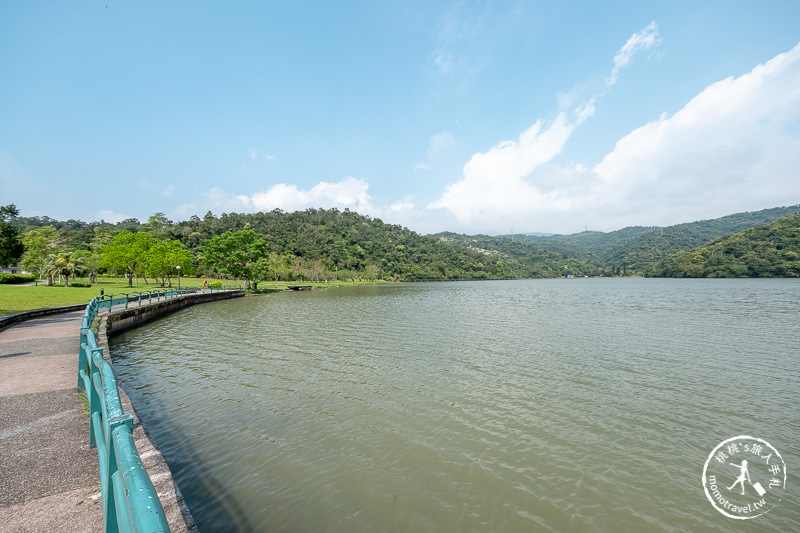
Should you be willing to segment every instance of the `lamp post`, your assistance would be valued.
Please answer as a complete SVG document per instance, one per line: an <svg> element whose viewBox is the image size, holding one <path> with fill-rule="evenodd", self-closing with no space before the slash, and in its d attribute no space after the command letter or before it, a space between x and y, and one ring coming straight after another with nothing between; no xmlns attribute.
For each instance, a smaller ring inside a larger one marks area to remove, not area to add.
<svg viewBox="0 0 800 533"><path fill-rule="evenodd" d="M180 265L177 265L176 268L178 272L178 290L180 293L180 269L181 269Z"/></svg>

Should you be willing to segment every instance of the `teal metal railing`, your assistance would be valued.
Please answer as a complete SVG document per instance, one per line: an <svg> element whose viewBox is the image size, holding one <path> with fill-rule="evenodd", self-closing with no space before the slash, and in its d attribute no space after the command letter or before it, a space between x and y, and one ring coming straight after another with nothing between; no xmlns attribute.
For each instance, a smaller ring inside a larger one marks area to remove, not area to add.
<svg viewBox="0 0 800 533"><path fill-rule="evenodd" d="M111 310L114 305L124 305L126 310L131 303L136 303L140 306L199 292L214 292L226 290L241 290L241 286L221 286L202 290L198 288L166 289L115 294L108 296L95 297L86 307L80 332L78 391L85 390L90 410L90 447L97 447L101 481L101 491L105 533L152 533L169 532L169 527L156 491L137 452L132 434L133 415L123 412L119 396L119 392L111 364L103 358L103 349L98 347L95 336L91 328L101 309Z"/></svg>
<svg viewBox="0 0 800 533"><path fill-rule="evenodd" d="M97 346L96 339L91 327L101 308L107 303L98 297L92 300L86 308L80 334L78 389L86 391L90 412L90 447L97 447L100 471L104 526L105 531L111 533L148 533L169 532L169 527L156 491L137 452L132 434L133 416L129 413L124 413L120 401L119 392L111 365L103 356L103 350Z"/></svg>
<svg viewBox="0 0 800 533"><path fill-rule="evenodd" d="M104 308L110 310L115 305L120 305L124 304L127 309L131 303L135 303L139 306L149 304L155 301L169 300L180 296L200 292L200 289L191 287L182 289L161 289L124 293L117 293L100 297L99 302L100 309Z"/></svg>
<svg viewBox="0 0 800 533"><path fill-rule="evenodd" d="M124 305L126 309L133 303L139 306L146 305L155 302L164 301L186 295L200 293L210 293L233 290L242 290L242 285L226 285L224 286L210 286L204 289L197 287L193 287L178 289L173 288L169 289L157 289L145 291L137 291L125 293L117 293L110 295L106 295L99 297L99 309L104 308L110 310L113 306Z"/></svg>

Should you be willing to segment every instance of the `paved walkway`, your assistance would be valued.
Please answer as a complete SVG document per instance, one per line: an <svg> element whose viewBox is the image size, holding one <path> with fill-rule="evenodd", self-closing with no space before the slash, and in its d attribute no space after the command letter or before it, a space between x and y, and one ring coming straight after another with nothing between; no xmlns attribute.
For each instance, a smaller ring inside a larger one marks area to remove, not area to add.
<svg viewBox="0 0 800 533"><path fill-rule="evenodd" d="M0 332L0 532L91 532L103 530L98 463L96 451L88 447L89 431L88 416L84 411L76 391L79 341L82 311L29 320Z"/></svg>

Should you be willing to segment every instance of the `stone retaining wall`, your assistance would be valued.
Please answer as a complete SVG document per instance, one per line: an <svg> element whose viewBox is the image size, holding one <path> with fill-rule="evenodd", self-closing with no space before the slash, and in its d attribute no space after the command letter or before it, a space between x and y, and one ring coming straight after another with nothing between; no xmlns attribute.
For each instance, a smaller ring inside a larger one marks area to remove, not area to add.
<svg viewBox="0 0 800 533"><path fill-rule="evenodd" d="M169 300L147 304L139 307L138 303L130 303L128 309L113 309L106 319L106 334L112 336L132 328L140 326L149 321L192 305L244 296L244 291L226 291L224 292L213 292L191 294Z"/></svg>

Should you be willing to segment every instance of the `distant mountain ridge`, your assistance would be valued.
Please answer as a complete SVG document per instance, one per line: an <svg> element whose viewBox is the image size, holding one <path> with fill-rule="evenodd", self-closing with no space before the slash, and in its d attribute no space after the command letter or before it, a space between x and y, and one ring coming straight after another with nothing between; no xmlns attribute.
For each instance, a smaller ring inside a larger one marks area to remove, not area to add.
<svg viewBox="0 0 800 533"><path fill-rule="evenodd" d="M653 275L663 260L676 253L694 249L717 239L800 212L800 204L756 211L738 213L718 218L664 227L651 227L633 226L607 233L594 231L589 231L568 235L539 236L515 234L492 237L481 235L468 236L446 232L433 235L446 238L451 242L498 252L510 250L493 243L510 241L536 249L575 259L587 265L587 275L598 271L610 275L637 273L645 275Z"/></svg>

